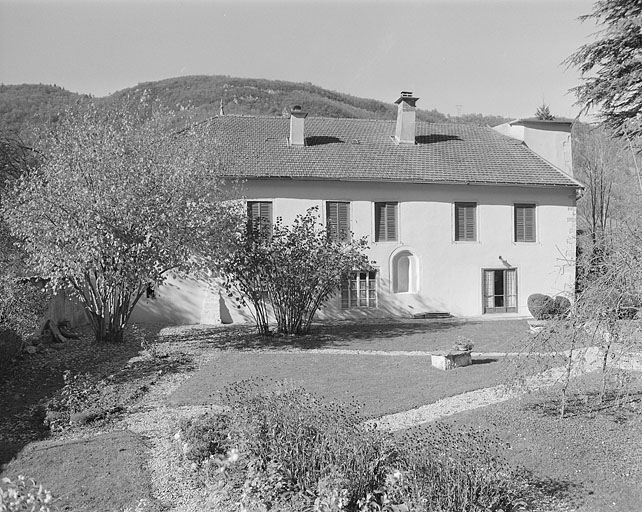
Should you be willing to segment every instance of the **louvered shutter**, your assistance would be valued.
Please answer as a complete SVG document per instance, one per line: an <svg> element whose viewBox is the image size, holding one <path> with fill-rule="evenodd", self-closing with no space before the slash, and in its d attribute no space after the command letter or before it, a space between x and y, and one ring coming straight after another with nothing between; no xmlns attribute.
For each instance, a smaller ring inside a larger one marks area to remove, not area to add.
<svg viewBox="0 0 642 512"><path fill-rule="evenodd" d="M392 241L397 240L397 203L387 203L386 208L386 233L388 241Z"/></svg>
<svg viewBox="0 0 642 512"><path fill-rule="evenodd" d="M338 235L338 203L334 202L326 202L326 225L329 237L332 239L336 239Z"/></svg>
<svg viewBox="0 0 642 512"><path fill-rule="evenodd" d="M350 237L350 230L349 207L349 203L345 202L337 203L337 219L338 233L337 235L339 240L347 241Z"/></svg>
<svg viewBox="0 0 642 512"><path fill-rule="evenodd" d="M272 202L260 201L250 201L247 203L248 215L248 219L250 223L249 227L252 232L256 229L262 234L270 236L272 231Z"/></svg>
<svg viewBox="0 0 642 512"><path fill-rule="evenodd" d="M375 241L393 241L397 240L397 213L398 203L394 202L389 202L385 203L375 203Z"/></svg>
<svg viewBox="0 0 642 512"><path fill-rule="evenodd" d="M349 202L327 202L326 207L326 224L328 229L328 233L331 238L337 240L349 240L350 236Z"/></svg>
<svg viewBox="0 0 642 512"><path fill-rule="evenodd" d="M515 242L536 242L535 227L535 205L519 204L515 204Z"/></svg>
<svg viewBox="0 0 642 512"><path fill-rule="evenodd" d="M455 241L476 241L476 203L455 203Z"/></svg>

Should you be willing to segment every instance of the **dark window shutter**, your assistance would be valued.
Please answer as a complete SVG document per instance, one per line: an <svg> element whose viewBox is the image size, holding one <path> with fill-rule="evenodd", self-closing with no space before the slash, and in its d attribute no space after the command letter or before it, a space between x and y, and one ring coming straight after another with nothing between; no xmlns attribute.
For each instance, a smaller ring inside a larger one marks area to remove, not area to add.
<svg viewBox="0 0 642 512"><path fill-rule="evenodd" d="M350 237L350 231L349 208L349 203L343 202L338 204L338 219L337 223L339 232L338 233L340 240L348 240Z"/></svg>
<svg viewBox="0 0 642 512"><path fill-rule="evenodd" d="M327 202L326 207L326 223L330 238L337 240L349 240L350 237L349 202Z"/></svg>
<svg viewBox="0 0 642 512"><path fill-rule="evenodd" d="M455 241L476 241L476 203L455 203Z"/></svg>
<svg viewBox="0 0 642 512"><path fill-rule="evenodd" d="M338 203L334 202L326 202L326 223L328 234L331 239L336 239L338 232Z"/></svg>
<svg viewBox="0 0 642 512"><path fill-rule="evenodd" d="M397 203L387 203L386 208L386 228L387 240L392 241L397 240Z"/></svg>
<svg viewBox="0 0 642 512"><path fill-rule="evenodd" d="M384 240L385 232L385 203L375 203L375 241L380 241Z"/></svg>
<svg viewBox="0 0 642 512"><path fill-rule="evenodd" d="M398 203L394 202L379 203L375 203L375 241L393 241L397 240L397 217Z"/></svg>
<svg viewBox="0 0 642 512"><path fill-rule="evenodd" d="M248 215L248 219L250 223L249 227L251 231L258 229L260 233L270 236L272 232L272 202L262 201L251 201L247 203Z"/></svg>
<svg viewBox="0 0 642 512"><path fill-rule="evenodd" d="M515 242L536 242L535 219L535 205L523 204L515 204Z"/></svg>

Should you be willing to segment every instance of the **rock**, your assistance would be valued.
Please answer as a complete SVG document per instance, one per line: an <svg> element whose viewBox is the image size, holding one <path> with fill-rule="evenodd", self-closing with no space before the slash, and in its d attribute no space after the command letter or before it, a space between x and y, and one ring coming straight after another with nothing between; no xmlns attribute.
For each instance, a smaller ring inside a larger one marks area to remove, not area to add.
<svg viewBox="0 0 642 512"><path fill-rule="evenodd" d="M38 351L36 346L29 345L25 347L24 347L23 351L27 353L32 355L37 353L37 351Z"/></svg>

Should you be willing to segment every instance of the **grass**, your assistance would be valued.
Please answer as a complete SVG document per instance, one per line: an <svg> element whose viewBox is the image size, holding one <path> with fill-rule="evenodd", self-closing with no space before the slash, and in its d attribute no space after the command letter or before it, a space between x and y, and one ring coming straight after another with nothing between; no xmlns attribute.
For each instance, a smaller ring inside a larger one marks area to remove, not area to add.
<svg viewBox="0 0 642 512"><path fill-rule="evenodd" d="M450 349L460 337L470 338L475 344L473 351L490 352L510 352L515 350L528 335L529 329L526 320L486 321L464 321L457 319L435 320L394 319L374 320L364 321L351 321L327 322L314 324L310 334L296 337L284 336L263 337L256 334L251 326L205 328L195 328L175 337L176 341L199 341L223 350L260 350L265 351L287 349L335 349L393 351L424 351L429 352Z"/></svg>
<svg viewBox="0 0 642 512"><path fill-rule="evenodd" d="M496 359L481 359L471 367L461 368L446 372L433 368L429 357L423 357L305 353L249 352L225 351L221 353L177 389L169 398L170 403L177 405L215 404L220 402L218 392L235 381L257 378L288 381L328 400L353 401L363 404L363 414L367 416L380 416L410 409L450 396L477 389L501 384L503 380L500 361Z"/></svg>
<svg viewBox="0 0 642 512"><path fill-rule="evenodd" d="M141 437L130 432L118 431L83 439L44 441L30 445L13 461L3 470L2 475L14 479L19 475L27 475L43 485L55 495L62 510L94 512L120 511L127 507L134 508L139 500L144 499L151 501L150 477L146 465L146 449Z"/></svg>
<svg viewBox="0 0 642 512"><path fill-rule="evenodd" d="M639 375L629 407L614 408L608 402L599 409L586 410L584 399L570 403L568 417L560 418L555 403L558 398L550 393L527 396L522 399L460 413L445 419L446 423L475 426L499 437L511 447L506 456L514 466L523 467L544 493L567 501L573 510L580 512L638 512L642 501L642 442L642 399ZM599 387L599 375L595 373L584 377L574 384L595 395Z"/></svg>

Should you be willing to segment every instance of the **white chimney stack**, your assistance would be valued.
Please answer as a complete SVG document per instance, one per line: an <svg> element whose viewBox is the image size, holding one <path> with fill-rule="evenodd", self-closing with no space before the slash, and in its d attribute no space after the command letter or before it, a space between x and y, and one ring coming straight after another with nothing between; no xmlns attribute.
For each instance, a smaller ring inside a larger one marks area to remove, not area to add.
<svg viewBox="0 0 642 512"><path fill-rule="evenodd" d="M402 91L400 97L395 102L398 106L395 140L397 144L415 144L415 116L415 105L419 98L413 96L412 92Z"/></svg>
<svg viewBox="0 0 642 512"><path fill-rule="evenodd" d="M308 114L302 111L301 107L297 105L293 107L290 116L290 131L289 144L292 146L305 146L305 119Z"/></svg>

